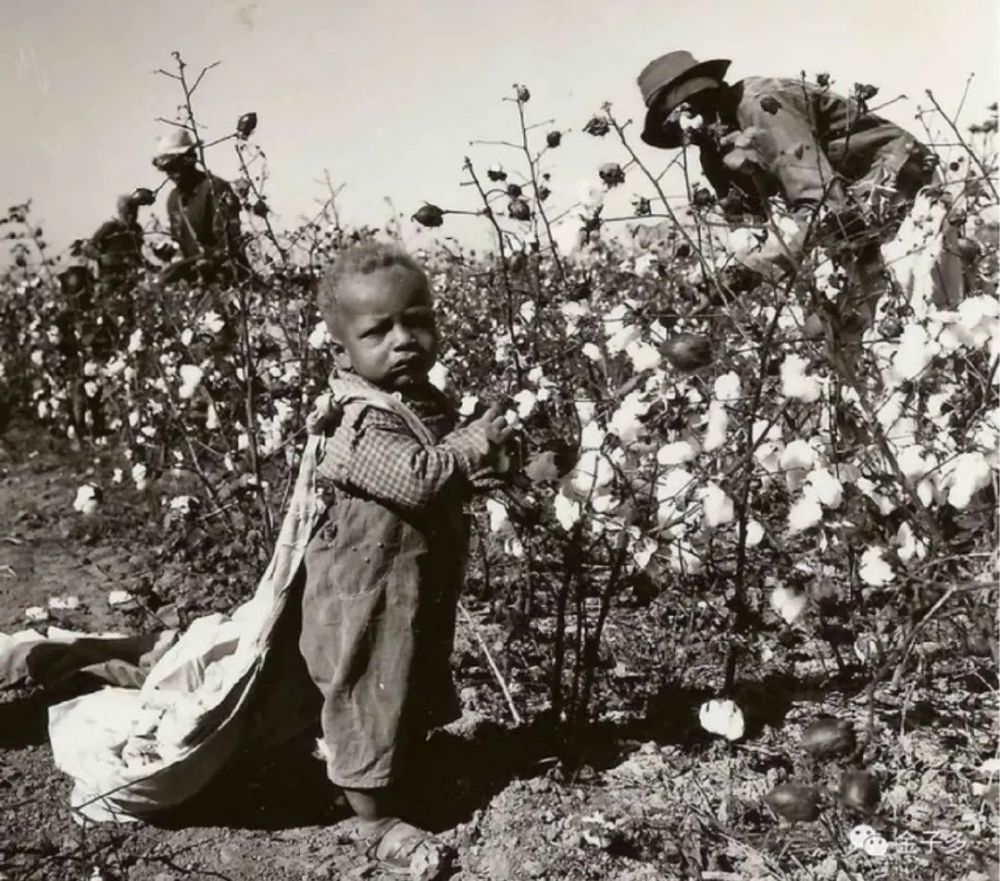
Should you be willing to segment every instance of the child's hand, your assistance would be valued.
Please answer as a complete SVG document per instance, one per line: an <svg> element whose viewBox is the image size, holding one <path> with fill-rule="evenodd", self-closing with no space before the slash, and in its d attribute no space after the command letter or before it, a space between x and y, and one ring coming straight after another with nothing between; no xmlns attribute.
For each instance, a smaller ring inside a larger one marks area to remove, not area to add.
<svg viewBox="0 0 1000 881"><path fill-rule="evenodd" d="M510 424L498 405L494 405L479 419L485 424L486 436L491 448L502 448L513 438L517 428Z"/></svg>
<svg viewBox="0 0 1000 881"><path fill-rule="evenodd" d="M481 428L487 441L488 447L482 464L493 474L505 474L511 470L511 458L508 454L508 445L515 435L516 427L508 421L501 406L493 405L469 427L476 426Z"/></svg>

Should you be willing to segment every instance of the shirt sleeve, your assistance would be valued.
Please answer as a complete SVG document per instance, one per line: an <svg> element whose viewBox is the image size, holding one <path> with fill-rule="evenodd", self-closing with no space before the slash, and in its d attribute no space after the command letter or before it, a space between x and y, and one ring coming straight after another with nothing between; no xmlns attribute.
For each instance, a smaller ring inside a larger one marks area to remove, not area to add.
<svg viewBox="0 0 1000 881"><path fill-rule="evenodd" d="M753 129L753 146L761 158L765 171L776 179L789 208L794 212L814 209L822 205L836 213L846 206L843 187L816 137L814 123L802 106L805 97L790 94L787 89L769 88L764 84L757 88L747 88L737 110L738 121L744 130Z"/></svg>
<svg viewBox="0 0 1000 881"><path fill-rule="evenodd" d="M425 445L412 434L402 419L379 408L368 406L353 417L347 412L343 423L326 442L318 470L320 474L347 491L364 495L408 513L421 513L445 496L454 494L464 498L471 490L470 479L489 455L490 448L484 427L477 423L452 432L435 445Z"/></svg>

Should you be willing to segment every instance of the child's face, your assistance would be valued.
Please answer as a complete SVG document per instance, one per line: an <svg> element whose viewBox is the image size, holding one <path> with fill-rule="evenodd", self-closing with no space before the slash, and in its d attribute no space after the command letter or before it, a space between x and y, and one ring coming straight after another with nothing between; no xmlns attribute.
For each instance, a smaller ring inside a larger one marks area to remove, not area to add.
<svg viewBox="0 0 1000 881"><path fill-rule="evenodd" d="M392 266L364 275L351 276L344 280L338 292L339 319L336 335L340 356L347 359L351 368L361 377L383 388L398 390L424 381L436 357L437 333L428 285L423 276L406 267Z"/></svg>

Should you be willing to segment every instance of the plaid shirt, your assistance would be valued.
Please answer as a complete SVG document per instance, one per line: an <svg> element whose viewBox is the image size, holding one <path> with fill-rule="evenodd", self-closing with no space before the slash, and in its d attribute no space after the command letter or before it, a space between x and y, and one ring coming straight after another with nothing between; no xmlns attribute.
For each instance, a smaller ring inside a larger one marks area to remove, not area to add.
<svg viewBox="0 0 1000 881"><path fill-rule="evenodd" d="M416 437L399 417L373 405L352 403L345 408L342 421L327 439L317 474L345 491L374 499L406 513L420 514L445 497L453 499L468 497L491 451L484 426L478 422L450 432L455 417L442 395L431 393L417 400L404 399L439 440L435 446L426 445Z"/></svg>

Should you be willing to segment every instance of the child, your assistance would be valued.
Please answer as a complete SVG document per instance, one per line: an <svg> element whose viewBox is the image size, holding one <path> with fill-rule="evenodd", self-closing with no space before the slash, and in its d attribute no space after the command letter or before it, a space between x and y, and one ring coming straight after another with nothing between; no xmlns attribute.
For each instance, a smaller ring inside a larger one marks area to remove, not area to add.
<svg viewBox="0 0 1000 881"><path fill-rule="evenodd" d="M344 252L320 283L319 305L333 340L337 371L331 385L341 407L339 424L328 434L318 455L318 482L330 503L306 551L301 650L311 676L323 694L323 744L329 779L343 790L356 815L357 831L371 855L389 868L431 879L446 869L453 852L427 833L399 819L399 786L428 730L456 719L458 707L449 661L468 539L462 505L471 493L475 475L495 468L498 454L513 432L494 409L464 428L453 430L456 414L447 399L426 380L436 357L437 335L427 276L413 259L394 247L368 242Z"/></svg>

